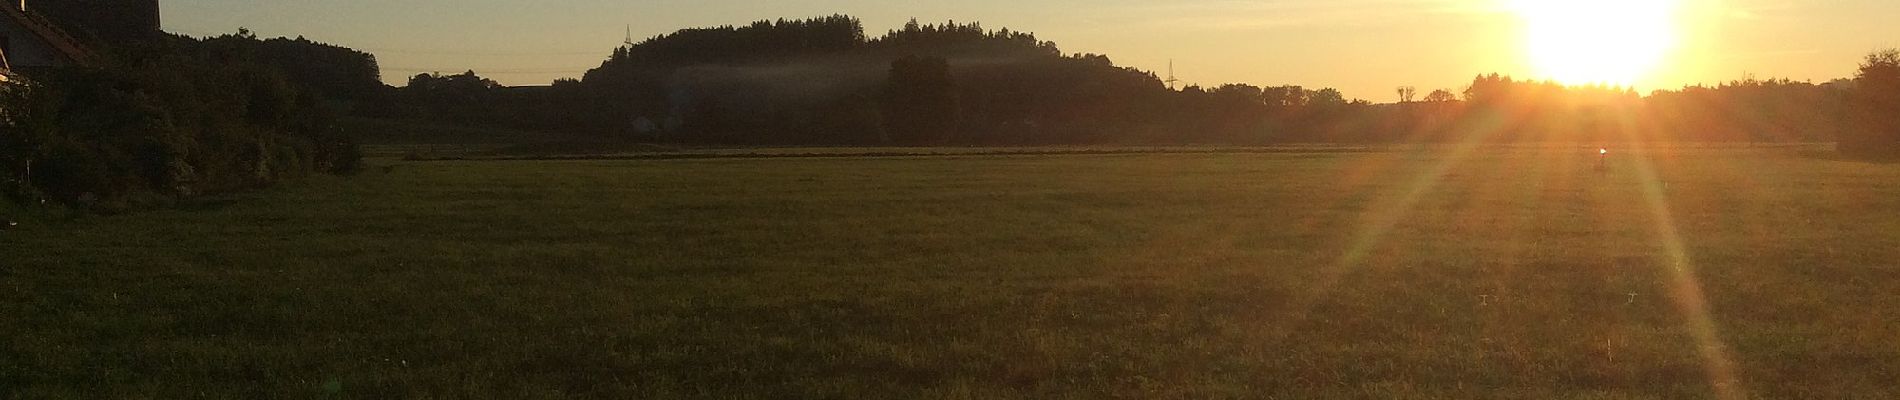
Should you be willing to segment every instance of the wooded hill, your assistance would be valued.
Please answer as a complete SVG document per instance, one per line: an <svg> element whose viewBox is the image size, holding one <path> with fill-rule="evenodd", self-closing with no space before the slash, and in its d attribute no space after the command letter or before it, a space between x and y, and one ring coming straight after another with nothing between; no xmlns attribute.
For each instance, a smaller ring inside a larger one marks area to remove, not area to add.
<svg viewBox="0 0 1900 400"><path fill-rule="evenodd" d="M645 141L736 144L971 145L1094 144L1262 144L1296 142L1338 143L1483 141L1496 142L1711 141L1738 142L1827 142L1854 130L1849 81L1818 84L1777 79L1747 80L1640 95L1625 88L1568 86L1479 74L1467 88L1438 90L1428 101L1378 105L1345 98L1338 90L1293 86L1260 87L1240 84L1172 89L1152 72L1117 66L1105 55L1064 53L1056 44L1021 31L986 29L978 23L910 24L876 37L868 36L858 18L838 15L813 19L761 21L748 25L685 29L612 50L606 60L577 80L560 80L547 87L506 88L471 72L458 75L419 74L398 94L402 105L393 115L491 127L566 132Z"/></svg>

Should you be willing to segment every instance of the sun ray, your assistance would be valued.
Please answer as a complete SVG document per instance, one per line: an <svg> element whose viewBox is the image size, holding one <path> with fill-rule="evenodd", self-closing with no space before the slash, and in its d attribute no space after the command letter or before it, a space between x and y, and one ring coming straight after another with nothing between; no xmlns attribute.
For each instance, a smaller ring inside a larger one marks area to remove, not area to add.
<svg viewBox="0 0 1900 400"><path fill-rule="evenodd" d="M1362 268L1366 261L1399 223L1429 194L1438 189L1438 185L1459 165L1468 160L1493 136L1512 128L1520 117L1509 112L1492 110L1470 116L1468 126L1457 127L1461 131L1470 133L1462 136L1444 155L1436 159L1430 166L1407 182L1403 194L1395 199L1374 204L1364 213L1346 250L1333 262L1322 267L1315 281L1306 284L1306 289L1293 297L1283 309L1283 319L1272 327L1270 336L1275 342L1283 341L1307 322L1314 307L1322 303L1345 278Z"/></svg>
<svg viewBox="0 0 1900 400"><path fill-rule="evenodd" d="M1670 300L1683 319L1694 341L1706 375L1717 399L1728 400L1747 399L1748 395L1736 372L1734 360L1710 312L1697 270L1668 202L1667 189L1646 154L1628 158L1632 173L1636 174L1644 200L1653 220L1652 232L1663 247ZM1619 122L1625 126L1624 132L1634 132L1630 128L1638 125L1628 113Z"/></svg>

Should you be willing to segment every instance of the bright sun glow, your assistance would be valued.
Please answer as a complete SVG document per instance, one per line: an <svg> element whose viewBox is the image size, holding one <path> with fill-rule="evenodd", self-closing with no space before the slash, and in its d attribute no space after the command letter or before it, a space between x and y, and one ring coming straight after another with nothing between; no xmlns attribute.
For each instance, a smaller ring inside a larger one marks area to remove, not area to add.
<svg viewBox="0 0 1900 400"><path fill-rule="evenodd" d="M1508 0L1511 9L1525 21L1529 60L1542 76L1566 84L1591 84L1632 85L1651 74L1678 43L1677 11L1679 0Z"/></svg>

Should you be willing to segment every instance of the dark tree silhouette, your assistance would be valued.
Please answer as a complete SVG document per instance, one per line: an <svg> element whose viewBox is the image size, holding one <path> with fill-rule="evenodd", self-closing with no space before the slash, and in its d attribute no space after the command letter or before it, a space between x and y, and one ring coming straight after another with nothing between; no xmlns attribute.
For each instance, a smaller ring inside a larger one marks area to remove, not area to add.
<svg viewBox="0 0 1900 400"><path fill-rule="evenodd" d="M51 198L84 207L121 208L159 200L256 188L317 172L350 173L361 166L356 146L332 124L337 112L317 88L269 58L265 42L245 33L201 40L171 35L154 42L126 43L99 67L49 70L33 73L27 82L13 84L0 94L0 166L32 165L30 172L4 173L29 184L0 188L16 196Z"/></svg>
<svg viewBox="0 0 1900 400"><path fill-rule="evenodd" d="M1065 54L1054 44L1022 31L986 29L977 23L909 24L870 38L856 18L836 15L812 19L761 21L746 25L681 30L613 50L602 64L577 81L564 81L544 88L426 89L442 76L418 81L402 91L411 115L451 122L677 142L748 144L852 144L1015 145L1117 143L1130 144L1259 144L1289 142L1492 141L1599 142L1604 140L1778 142L1834 140L1848 119L1846 88L1877 79L1822 85L1780 80L1748 80L1654 92L1646 98L1625 87L1564 85L1491 74L1477 75L1462 93L1438 89L1418 103L1414 87L1398 87L1400 105L1374 105L1333 90L1288 85L1265 87L1236 84L1172 90L1151 72L1118 66L1103 54ZM1881 110L1872 97L1853 102Z"/></svg>
<svg viewBox="0 0 1900 400"><path fill-rule="evenodd" d="M460 74L452 75L442 75L438 73L419 74L410 78L407 85L400 89L400 96L410 104L416 105L408 112L436 120L475 125L504 124L502 109L497 97L502 85L492 80L481 77L471 70Z"/></svg>
<svg viewBox="0 0 1900 400"><path fill-rule="evenodd" d="M937 144L951 141L958 129L959 109L957 90L951 75L949 63L944 58L907 56L892 62L885 94L884 113L885 127L889 133L888 142L906 144Z"/></svg>
<svg viewBox="0 0 1900 400"><path fill-rule="evenodd" d="M1333 107L1342 106L1348 103L1348 99L1345 98L1344 94L1336 89L1330 88L1324 88L1319 90L1311 92L1306 96L1308 105L1319 107Z"/></svg>
<svg viewBox="0 0 1900 400"><path fill-rule="evenodd" d="M1856 87L1853 91L1853 113L1858 123L1839 140L1839 148L1842 153L1854 157L1891 159L1900 157L1900 50L1889 49L1874 52L1866 56L1856 76Z"/></svg>

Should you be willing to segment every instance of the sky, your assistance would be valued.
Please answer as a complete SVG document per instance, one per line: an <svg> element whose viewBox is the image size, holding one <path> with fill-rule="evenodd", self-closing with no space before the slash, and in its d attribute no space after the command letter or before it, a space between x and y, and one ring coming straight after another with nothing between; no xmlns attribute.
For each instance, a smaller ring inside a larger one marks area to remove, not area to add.
<svg viewBox="0 0 1900 400"><path fill-rule="evenodd" d="M1820 82L1852 76L1858 60L1873 49L1900 47L1900 25L1887 21L1900 14L1900 0L1176 0L966 0L962 1L780 0L769 1L677 0L161 0L165 30L192 36L217 35L247 28L264 37L302 37L375 53L388 83L399 85L415 73L473 71L507 85L545 85L560 77L576 77L600 63L631 32L636 40L688 27L746 24L753 20L847 14L861 18L873 37L915 18L925 22L981 22L984 26L1032 32L1071 53L1104 53L1119 64L1168 75L1170 59L1181 82L1209 86L1230 83L1338 88L1348 96L1379 102L1396 102L1395 87L1414 86L1423 94L1442 88L1457 93L1477 74L1492 72L1533 79L1578 77L1577 64L1595 68L1600 60L1645 59L1642 63L1613 61L1618 71L1640 69L1639 75L1619 79L1642 92L1755 77ZM1665 12L1648 6L1668 2ZM1600 7L1581 13L1573 7Z"/></svg>

